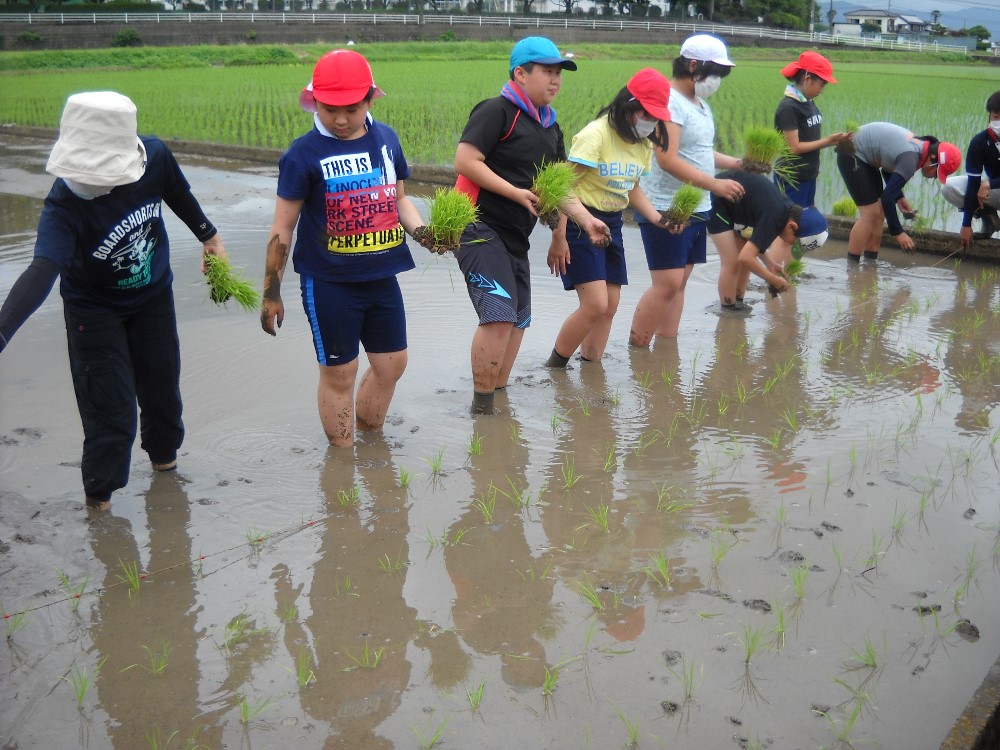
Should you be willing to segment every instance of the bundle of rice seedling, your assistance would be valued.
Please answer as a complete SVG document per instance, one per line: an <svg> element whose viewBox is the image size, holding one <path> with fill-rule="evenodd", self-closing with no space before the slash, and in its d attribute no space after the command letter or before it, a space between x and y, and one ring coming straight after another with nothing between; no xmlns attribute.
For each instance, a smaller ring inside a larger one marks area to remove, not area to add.
<svg viewBox="0 0 1000 750"><path fill-rule="evenodd" d="M835 145L835 152L849 155L853 155L856 151L853 139L853 135L858 131L861 125L858 121L852 119L845 122L844 132L850 133L852 137Z"/></svg>
<svg viewBox="0 0 1000 750"><path fill-rule="evenodd" d="M799 258L793 258L793 259L787 262L784 268L785 274L789 280L794 283L799 276L804 272L804 262Z"/></svg>
<svg viewBox="0 0 1000 750"><path fill-rule="evenodd" d="M210 298L217 304L224 304L230 299L234 300L247 311L258 311L260 307L260 295L255 285L251 284L240 270L234 269L228 258L207 254L204 258L206 279L210 289Z"/></svg>
<svg viewBox="0 0 1000 750"><path fill-rule="evenodd" d="M846 121L844 131L852 134L856 132L860 127L860 123L855 120L851 119Z"/></svg>
<svg viewBox="0 0 1000 750"><path fill-rule="evenodd" d="M432 252L440 253L457 250L461 236L466 227L478 219L478 210L468 195L452 188L437 188L434 199L429 203L429 219L424 231L431 235L433 242ZM422 241L422 237L417 237L417 241Z"/></svg>
<svg viewBox="0 0 1000 750"><path fill-rule="evenodd" d="M782 133L770 127L760 126L750 126L743 133L744 153L741 163L745 171L761 174L773 172L785 181L794 186L797 182L794 178L797 159L791 152Z"/></svg>
<svg viewBox="0 0 1000 750"><path fill-rule="evenodd" d="M542 222L552 230L558 225L559 218L558 214L560 205L572 195L575 189L578 178L575 168L569 162L551 162L544 165L537 173L530 190L540 198L536 208Z"/></svg>
<svg viewBox="0 0 1000 750"><path fill-rule="evenodd" d="M849 197L844 197L834 202L832 206L832 215L853 218L857 215L857 207L854 201Z"/></svg>
<svg viewBox="0 0 1000 750"><path fill-rule="evenodd" d="M689 224L691 216L695 213L706 192L686 182L678 188L669 207L661 213L663 222L668 225L674 225L685 226Z"/></svg>

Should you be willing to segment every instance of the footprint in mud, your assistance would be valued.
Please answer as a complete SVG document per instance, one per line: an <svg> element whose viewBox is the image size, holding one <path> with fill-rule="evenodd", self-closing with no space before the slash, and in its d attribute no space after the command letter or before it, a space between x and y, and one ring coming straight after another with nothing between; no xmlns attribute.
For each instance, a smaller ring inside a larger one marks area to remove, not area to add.
<svg viewBox="0 0 1000 750"><path fill-rule="evenodd" d="M747 599L742 602L744 606L750 609L766 613L770 613L772 610L771 604L766 601L761 599Z"/></svg>
<svg viewBox="0 0 1000 750"><path fill-rule="evenodd" d="M23 427L13 429L11 434L0 435L0 445L5 446L28 446L37 443L45 434L37 428Z"/></svg>

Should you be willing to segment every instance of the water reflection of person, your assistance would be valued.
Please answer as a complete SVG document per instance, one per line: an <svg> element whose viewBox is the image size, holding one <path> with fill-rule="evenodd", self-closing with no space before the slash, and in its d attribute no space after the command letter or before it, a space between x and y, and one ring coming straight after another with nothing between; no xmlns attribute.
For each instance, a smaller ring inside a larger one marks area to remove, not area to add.
<svg viewBox="0 0 1000 750"><path fill-rule="evenodd" d="M108 729L113 747L128 750L147 746L146 734L153 733L164 740L177 730L181 743L197 734L197 741L207 747L221 747L222 729L203 708L198 699L202 673L196 651L201 637L198 626L191 543L188 531L190 520L189 502L183 479L174 474L156 474L146 494L146 521L149 532L149 565L143 566L129 520L111 515L92 516L91 542L95 555L107 569L103 586L112 587L101 596L91 634L98 660L107 658L95 681L100 704L110 717ZM130 599L127 586L120 584L121 562L137 562L151 574ZM139 665L149 665L150 658L143 646L155 651L165 644L169 646L168 664L161 674L153 676Z"/></svg>
<svg viewBox="0 0 1000 750"><path fill-rule="evenodd" d="M355 443L355 457L341 455L343 451L330 450L320 480L330 516L324 521L320 553L313 569L306 629L312 635L317 683L299 693L304 710L318 721L330 722L338 733L327 738L324 748L392 748L391 741L375 732L381 723L396 710L410 678L411 664L406 658L407 646L417 633L416 611L405 603L403 592L408 556L408 533L407 490L398 486L389 446L378 433L367 433ZM342 491L349 494L355 485L354 462L357 466L363 491L360 506L343 508L337 495ZM357 668L345 673L340 671L357 666L353 658L362 660L366 645L370 653L383 648L377 669ZM344 577L349 577L350 586L347 592ZM392 570L380 568L379 560Z"/></svg>
<svg viewBox="0 0 1000 750"><path fill-rule="evenodd" d="M515 419L501 420L492 417L475 419L474 430L482 440L483 452L470 458L469 472L472 482L472 497L468 507L449 530L449 539L459 530L468 530L460 543L444 547L444 562L455 589L452 619L462 640L477 653L499 657L501 678L514 689L539 688L544 680L545 654L543 642L555 619L552 606L553 578L547 571L551 562L548 557L535 558L525 536L524 513L510 496L527 491L526 467L529 457L529 450L519 435L520 425ZM496 501L491 520L487 523L475 502L479 499L487 503L495 496Z"/></svg>

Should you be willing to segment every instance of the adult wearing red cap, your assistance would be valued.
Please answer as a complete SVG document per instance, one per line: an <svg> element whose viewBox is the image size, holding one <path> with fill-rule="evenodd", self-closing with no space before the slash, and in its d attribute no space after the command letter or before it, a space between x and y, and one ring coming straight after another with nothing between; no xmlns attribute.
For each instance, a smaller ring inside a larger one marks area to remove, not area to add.
<svg viewBox="0 0 1000 750"><path fill-rule="evenodd" d="M890 123L874 122L862 126L854 136L855 153L838 152L838 167L851 197L858 207L860 215L850 233L848 253L849 260L859 261L863 253L868 260L877 258L881 242L882 225L884 220L900 248L909 254L915 250L914 242L904 230L896 210L897 206L908 216L917 214L903 194L903 187L918 170L926 178L937 177L942 184L960 167L962 158L960 150L952 144L938 141L934 136L915 136L907 129Z"/></svg>
<svg viewBox="0 0 1000 750"><path fill-rule="evenodd" d="M774 117L774 127L782 133L794 158L792 180L786 180L775 174L775 181L781 190L798 205L809 207L815 204L816 183L820 165L820 151L850 138L850 133L840 132L825 137L821 137L822 115L815 101L827 85L837 83L830 61L819 53L807 50L801 53L798 59L781 69L781 75L789 81Z"/></svg>

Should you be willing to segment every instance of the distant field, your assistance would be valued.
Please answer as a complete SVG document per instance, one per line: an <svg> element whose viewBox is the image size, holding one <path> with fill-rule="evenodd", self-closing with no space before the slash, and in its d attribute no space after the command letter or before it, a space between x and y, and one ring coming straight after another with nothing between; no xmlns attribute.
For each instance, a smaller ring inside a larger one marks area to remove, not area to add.
<svg viewBox="0 0 1000 750"><path fill-rule="evenodd" d="M211 47L123 50L114 52L115 68L108 68L109 51L16 53L0 56L0 68L5 69L5 96L0 99L0 122L55 128L65 96L75 91L109 88L129 95L139 107L140 130L164 137L282 149L311 125L310 117L297 108L298 91L309 80L312 63L327 48L313 47ZM377 82L389 95L375 103L374 116L396 127L410 163L449 164L470 108L480 100L497 94L506 77L507 43L407 44L357 45L373 64ZM995 69L985 66L920 62L887 63L891 58L871 53L834 50L831 54L840 84L828 87L818 102L823 112L825 133L841 129L846 121L890 121L965 147L972 134L985 126L984 99L998 87ZM677 46L583 45L572 48L581 70L564 75L564 87L554 105L568 138L593 117L637 69L651 64L668 74ZM777 71L796 51L732 49L737 66L711 103L715 112L719 150L738 153L740 132L749 124L770 124L785 83ZM844 193L831 154L825 154L818 205L825 208ZM944 208L923 185L910 191L938 227L945 222Z"/></svg>

